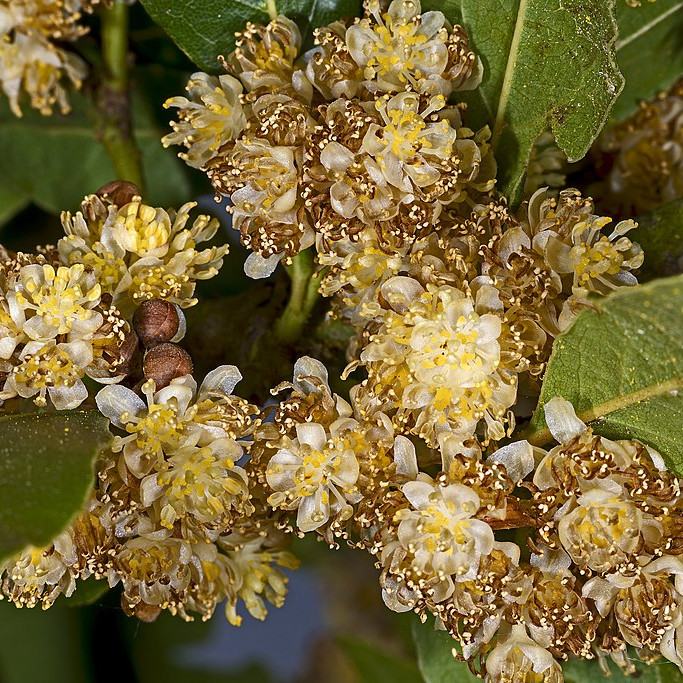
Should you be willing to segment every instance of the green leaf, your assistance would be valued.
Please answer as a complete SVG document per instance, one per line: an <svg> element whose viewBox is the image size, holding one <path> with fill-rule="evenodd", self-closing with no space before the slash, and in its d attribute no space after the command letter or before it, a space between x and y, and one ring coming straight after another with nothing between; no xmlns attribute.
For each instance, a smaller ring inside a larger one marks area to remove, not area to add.
<svg viewBox="0 0 683 683"><path fill-rule="evenodd" d="M632 683L636 681L640 683L683 683L683 676L674 664L666 660L662 660L653 664L641 662L633 652L631 659L637 670L630 676L625 676L614 663L609 663L610 677L605 676L597 661L591 660L572 659L566 662L562 666L566 683Z"/></svg>
<svg viewBox="0 0 683 683"><path fill-rule="evenodd" d="M458 93L458 98L468 103L467 125L477 128L488 123L493 127L492 143L499 168L499 187L514 206L520 201L527 162L534 141L547 129L552 130L558 143L571 161L581 160L602 128L623 85L623 80L616 63L614 49L616 26L614 14L615 0L500 0L493 2L478 0L429 0L423 6L444 11L451 21L462 23L467 31L475 51L483 60L484 74L481 86L472 93Z"/></svg>
<svg viewBox="0 0 683 683"><path fill-rule="evenodd" d="M635 112L641 100L649 100L668 87L683 74L683 0L658 0L654 3L643 2L639 8L631 8L624 2L619 3L617 13L619 35L616 45L617 62L625 78L625 86L612 111L612 117L618 122Z"/></svg>
<svg viewBox="0 0 683 683"><path fill-rule="evenodd" d="M227 56L235 47L235 32L243 30L247 22L265 24L270 21L268 0L195 0L191 2L184 0L142 0L143 5L154 21L164 28L171 37L193 62L206 72L215 73L222 71L217 56ZM342 17L359 15L361 11L361 0L278 0L274 3L277 11L293 20L299 26L305 46L310 46L312 39L312 29L327 24Z"/></svg>
<svg viewBox="0 0 683 683"><path fill-rule="evenodd" d="M82 198L116 177L113 166L105 150L96 137L90 103L81 93L73 93L70 98L74 110L67 116L56 114L47 118L25 107L23 118L18 119L10 111L5 101L0 102L0 187L7 186L17 199L25 202L29 199L43 209L51 213L77 208ZM163 149L160 139L168 131L154 119L154 109L161 110L162 99L148 104L140 94L134 98L133 114L136 140L141 148L149 192L145 199L150 203L166 206L185 201L192 196L188 170L183 162L177 158L175 150Z"/></svg>
<svg viewBox="0 0 683 683"><path fill-rule="evenodd" d="M414 662L383 651L380 647L357 638L341 637L338 641L343 651L348 657L354 668L360 683L421 683L422 679L420 672Z"/></svg>
<svg viewBox="0 0 683 683"><path fill-rule="evenodd" d="M645 254L645 261L639 272L639 279L644 280L665 276L674 275L683 272L683 199L663 205L652 212L637 218L638 227L633 234L633 239L641 245Z"/></svg>
<svg viewBox="0 0 683 683"><path fill-rule="evenodd" d="M452 652L455 642L446 631L435 631L433 625L433 619L423 625L415 618L412 630L413 638L417 652L419 669L426 683L480 683L481 679L472 674L467 665L458 661L453 657Z"/></svg>
<svg viewBox="0 0 683 683"><path fill-rule="evenodd" d="M93 469L96 456L108 442L110 437L106 419L95 410L10 415L0 418L0 536L0 562L29 545L45 546L66 527L84 506L93 484L94 476Z"/></svg>
<svg viewBox="0 0 683 683"><path fill-rule="evenodd" d="M610 438L636 438L658 450L672 470L683 474L683 431L679 428L683 418L683 275L654 281L638 287L624 288L609 296L592 301L595 310L583 311L568 331L556 339L544 380L538 407L528 430L520 434L539 446L552 441L541 407L554 396L561 396L572 402L580 418L593 426L595 432Z"/></svg>

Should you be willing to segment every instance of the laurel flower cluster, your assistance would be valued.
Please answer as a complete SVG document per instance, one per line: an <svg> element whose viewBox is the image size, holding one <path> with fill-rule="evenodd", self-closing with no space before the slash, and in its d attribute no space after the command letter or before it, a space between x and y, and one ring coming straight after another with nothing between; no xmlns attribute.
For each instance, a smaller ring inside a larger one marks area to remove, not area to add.
<svg viewBox="0 0 683 683"><path fill-rule="evenodd" d="M147 206L136 196L119 206L105 196L90 195L82 202L80 211L75 214L63 211L62 220L65 236L59 240L57 247L60 261L66 265L83 264L93 271L102 291L112 296L114 304L128 317L140 302L151 299L164 299L185 308L196 304L197 300L194 296L196 281L214 277L220 268L228 249L227 245L198 250L196 245L214 238L219 226L218 220L205 215L199 215L191 226L187 227L191 211L197 204L193 202L187 203L177 211Z"/></svg>
<svg viewBox="0 0 683 683"><path fill-rule="evenodd" d="M179 111L179 122L172 122L173 132L162 139L164 146L179 144L187 145L188 153L179 155L193 168L202 168L209 160L217 155L222 147L239 136L246 126L246 116L240 98L242 87L239 81L228 75L216 77L198 71L193 75L187 85L188 97L176 97L166 100L165 108L176 107Z"/></svg>
<svg viewBox="0 0 683 683"><path fill-rule="evenodd" d="M84 265L62 266L48 262L44 257L24 257L4 262L0 267L0 377L2 381L0 402L14 397L33 398L37 405L46 406L48 398L57 409L72 409L81 404L89 395L83 380L85 375L103 384L117 383L126 375L131 333L130 326L111 302L111 297L104 293L95 273Z"/></svg>
<svg viewBox="0 0 683 683"><path fill-rule="evenodd" d="M250 24L237 37L237 49L224 63L232 76L194 75L188 86L189 98L172 98L166 105L179 108L179 120L164 144L183 144L188 150L181 155L191 165L205 169L218 193L231 199L234 226L251 253L244 268L252 278L270 275L282 258L290 258L316 243L322 254L336 241L354 237L367 227L376 231L381 243L406 240L433 228L444 206L467 203L469 192L480 196L492 190L496 168L488 144L488 128L475 133L464 125L460 109L447 106L446 97L454 90L475 87L482 72L461 28L450 29L441 11L421 13L420 3L413 0L395 0L383 14L377 2L367 2L365 17L348 26L338 22L316 32L317 48L303 56L298 28L285 17L278 17L265 27Z"/></svg>
<svg viewBox="0 0 683 683"><path fill-rule="evenodd" d="M456 434L465 440L473 436L479 423L484 422L493 439L503 437L506 410L514 403L516 395L516 374L504 362L503 324L499 312L503 309L494 287L485 284L472 296L452 286L422 288L414 279L398 276L388 280L381 287L381 296L390 304L381 326L371 337L359 357L368 374L368 380L360 387L358 399L371 404L375 402L393 416L394 422L436 447L440 433Z"/></svg>
<svg viewBox="0 0 683 683"><path fill-rule="evenodd" d="M437 627L447 630L462 646L458 656L473 663L481 657L481 674L491 681L521 680L525 676L544 681L563 681L558 660L571 656L615 661L625 672L633 669L625 648L634 647L646 657L664 656L681 667L683 608L680 553L681 493L679 479L668 470L658 453L637 441L612 441L596 436L577 416L567 400L556 398L545 404L546 421L558 445L548 452L522 441L509 444L483 459L480 450L441 445L441 472L435 477L419 470L417 460L405 470L413 474L400 486L387 486L384 501L392 512L379 516L374 545L369 547L382 569L380 581L385 602L392 610L435 615ZM497 529L529 527L529 546L533 551L529 562L522 562L518 545L497 540ZM516 492L521 483L534 494L530 501Z"/></svg>
<svg viewBox="0 0 683 683"><path fill-rule="evenodd" d="M662 205L683 197L683 81L678 81L668 91L651 101L644 101L636 113L622 123L607 130L593 147L597 167L604 172L604 180L596 186L596 192L603 204L616 214L630 216L646 213Z"/></svg>
<svg viewBox="0 0 683 683"><path fill-rule="evenodd" d="M51 115L56 105L64 114L70 110L66 88L80 88L86 73L86 63L74 53L62 47L87 33L87 29L78 23L84 4L78 0L4 0L0 4L0 88L8 98L13 114L22 117L20 102L23 92L29 98L30 106L44 115Z"/></svg>
<svg viewBox="0 0 683 683"><path fill-rule="evenodd" d="M5 566L0 583L3 593L18 605L49 607L60 594L71 595L79 580L92 576L106 580L111 587L122 585L122 610L145 621L154 620L163 608L190 620L195 613L208 620L218 604L225 601L226 618L239 626L238 604L241 600L249 613L260 620L266 617L265 601L280 607L287 591L283 568L295 569L298 561L286 550L287 540L271 521L271 510L252 504L251 483L244 468L237 464L244 454L244 441L258 424L256 407L232 393L241 376L234 366L222 366L208 374L199 389L191 375L177 378L158 392L151 379L142 386L143 397L121 385L108 386L96 396L98 409L109 418L116 435L109 449L100 456L97 485L85 512L47 548L26 550Z"/></svg>
<svg viewBox="0 0 683 683"><path fill-rule="evenodd" d="M252 477L260 482L262 498L279 514L279 527L301 533L315 532L333 546L340 536L360 547L372 546L376 530L376 503L381 497L388 481L398 482L417 472L414 445L402 436L396 436L389 419L382 414L367 420L353 406L329 389L327 371L322 363L310 357L302 357L295 364L293 381L276 387L277 392L289 390L289 395L263 413L269 418L256 429L249 449L251 458L246 467Z"/></svg>
<svg viewBox="0 0 683 683"><path fill-rule="evenodd" d="M585 301L589 293L606 294L620 287L637 285L637 280L633 272L642 265L644 257L642 249L625 235L638 225L632 220L621 221L608 233L604 229L612 223L612 218L595 216L593 200L582 197L577 190L568 189L561 191L557 199L548 196L544 189L536 192L529 201L527 215L522 224L532 250L541 256L543 261L561 280L563 292L566 296L559 314L560 329L565 329L575 316L578 306Z"/></svg>
<svg viewBox="0 0 683 683"><path fill-rule="evenodd" d="M328 100L343 96L351 98L361 95L364 89L372 93L395 93L408 90L427 95L440 94L447 98L453 91L472 90L480 83L482 75L481 63L469 48L467 38L461 26L450 27L441 11L422 12L419 0L392 2L384 12L379 0L370 0L365 5L365 17L347 27L341 21L315 31L317 49L307 67L307 76Z"/></svg>
<svg viewBox="0 0 683 683"><path fill-rule="evenodd" d="M0 597L6 597L19 607L33 608L39 604L47 610L61 594L69 598L77 588L77 580L91 578L102 579L106 570L102 562L111 548L111 535L101 524L95 511L94 503L90 501L85 509L67 529L56 537L51 544L44 548L29 547L0 567Z"/></svg>

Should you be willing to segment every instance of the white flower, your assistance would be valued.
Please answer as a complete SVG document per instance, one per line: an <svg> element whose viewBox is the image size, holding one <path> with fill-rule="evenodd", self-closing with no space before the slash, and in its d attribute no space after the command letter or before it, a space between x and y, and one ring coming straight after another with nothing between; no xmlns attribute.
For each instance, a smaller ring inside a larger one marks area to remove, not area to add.
<svg viewBox="0 0 683 683"><path fill-rule="evenodd" d="M517 377L501 366L501 320L495 311L500 304L492 287L481 287L475 301L456 288L449 286L423 288L418 282L410 278L398 276L387 280L381 288L382 297L393 309L386 312L381 326L361 353L361 361L367 368L369 377L365 391L384 405L384 411L390 404L415 431L435 445L439 432L454 431L466 438L471 436L480 420L485 419L490 435L497 439L505 433L502 424L506 409L515 401Z"/></svg>
<svg viewBox="0 0 683 683"><path fill-rule="evenodd" d="M604 572L629 560L638 547L645 520L641 511L627 499L624 491L618 487L614 490L595 488L578 498L576 507L559 520L558 533L563 546L574 562L581 568L587 567L598 572Z"/></svg>
<svg viewBox="0 0 683 683"><path fill-rule="evenodd" d="M364 85L372 92L394 92L413 89L420 93L435 92L448 96L454 86L461 89L475 86L482 76L476 66L474 55L466 51L467 45L462 35L449 33L443 12L431 11L421 14L420 0L393 0L386 13L382 12L380 0L370 0L367 4L370 15L349 28L346 32L346 43L350 54L363 71ZM449 46L455 48L456 64L452 63Z"/></svg>
<svg viewBox="0 0 683 683"><path fill-rule="evenodd" d="M238 80L228 75L214 76L199 72L192 75L186 88L189 97L172 97L164 103L165 108L175 107L179 109L179 122L172 122L173 133L165 136L161 141L166 147L173 144L184 144L188 149L187 153L179 154L191 167L201 168L212 158L216 156L224 145L238 137L246 125L246 116L240 100L242 85Z"/></svg>
<svg viewBox="0 0 683 683"><path fill-rule="evenodd" d="M387 181L406 194L412 193L416 187L425 189L439 181L455 150L457 132L444 117L437 121L431 121L431 115L445 106L445 100L442 95L431 98L428 106L421 111L420 98L416 93L404 92L390 98L384 97L375 103L385 125L371 124L365 136L361 149L373 157ZM476 144L469 140L469 145L476 149Z"/></svg>
<svg viewBox="0 0 683 683"><path fill-rule="evenodd" d="M196 244L213 238L219 226L218 221L205 215L198 216L191 227L187 227L191 211L197 204L193 202L187 203L176 212L146 205L137 197L121 208L106 202L94 195L84 198L80 211L73 215L68 212L62 213L62 223L66 236L58 241L59 260L68 265L82 263L91 268L104 292L112 294L114 304L126 317L131 315L138 302L154 298L166 299L185 308L195 304L194 291L197 279L207 279L215 276L228 249L227 245L197 251Z"/></svg>
<svg viewBox="0 0 683 683"><path fill-rule="evenodd" d="M115 426L125 431L128 435L115 438L112 445L114 452L122 452L127 466L136 477L143 478L156 465L163 469L165 459L173 456L185 448L209 446L214 440L233 439L250 423L247 412L241 416L239 409L247 404L230 394L242 375L234 366L222 366L208 374L198 392L195 380L190 376L173 379L169 386L156 392L153 380L146 382L142 388L146 398L146 403L133 391L120 385L104 387L96 396L97 407Z"/></svg>
<svg viewBox="0 0 683 683"><path fill-rule="evenodd" d="M490 553L493 548L494 538L492 528L485 522L474 518L480 507L479 496L470 488L461 484L435 485L432 481L419 480L405 483L401 489L413 509L402 509L397 514L399 519L398 538L402 546L411 553L412 566L425 575L452 576L454 581L472 580L477 574L481 557Z"/></svg>
<svg viewBox="0 0 683 683"><path fill-rule="evenodd" d="M158 508L161 526L171 529L176 521L187 517L198 521L203 525L213 528L227 520L229 511L237 502L246 498L248 489L248 481L245 471L234 463L243 456L243 450L234 440L226 438L217 439L202 447L189 445L170 452L166 458L163 466L143 479L140 484L141 503L147 507L153 504Z"/></svg>
<svg viewBox="0 0 683 683"><path fill-rule="evenodd" d="M75 567L79 559L70 531L68 530L59 535L48 548L29 547L10 560L0 571L0 592L19 607L33 607L42 600L44 610L50 607L59 595L71 596L76 588L76 574Z"/></svg>
<svg viewBox="0 0 683 683"><path fill-rule="evenodd" d="M486 660L486 683L524 683L532 680L541 683L562 683L564 679L560 665L547 650L535 643L527 634L524 625L516 624L509 628L508 633L500 635L496 645Z"/></svg>
<svg viewBox="0 0 683 683"><path fill-rule="evenodd" d="M15 324L21 324L23 331L32 340L49 340L65 334L70 341L91 337L103 322L102 315L94 309L100 301L101 289L93 272L87 271L83 265L55 268L50 265L35 265L24 266L21 270L14 286L7 295L11 310L15 311L14 318Z"/></svg>
<svg viewBox="0 0 683 683"><path fill-rule="evenodd" d="M323 425L315 423L296 424L297 438L290 440L286 448L281 448L269 461L266 475L269 486L276 491L268 499L272 506L292 506L298 509L297 526L304 532L312 531L322 526L332 517L347 518L353 513L349 503L357 503L361 497L356 484L359 473L359 466L350 440L344 436L344 431L353 430L356 421L341 417L329 427L329 434Z"/></svg>

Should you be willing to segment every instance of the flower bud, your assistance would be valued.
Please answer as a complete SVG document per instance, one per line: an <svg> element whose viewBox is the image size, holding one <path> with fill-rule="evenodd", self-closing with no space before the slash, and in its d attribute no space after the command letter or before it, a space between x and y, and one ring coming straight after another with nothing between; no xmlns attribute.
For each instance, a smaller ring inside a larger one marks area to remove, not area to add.
<svg viewBox="0 0 683 683"><path fill-rule="evenodd" d="M130 372L135 354L138 348L138 338L134 330L132 328L123 341L119 346L118 351L120 362L118 369L121 372L127 374Z"/></svg>
<svg viewBox="0 0 683 683"><path fill-rule="evenodd" d="M134 183L127 181L114 181L106 184L97 190L96 194L103 199L107 199L116 206L121 207L131 202L134 197L140 196L140 190Z"/></svg>
<svg viewBox="0 0 683 683"><path fill-rule="evenodd" d="M172 341L178 332L180 325L180 316L177 308L173 303L159 299L151 299L142 302L135 312L133 318L133 326L143 346L148 348L160 343Z"/></svg>
<svg viewBox="0 0 683 683"><path fill-rule="evenodd" d="M193 363L189 354L176 344L164 342L154 346L146 352L143 361L143 372L146 379L154 379L157 390L168 386L174 378L180 377L191 374L193 370Z"/></svg>

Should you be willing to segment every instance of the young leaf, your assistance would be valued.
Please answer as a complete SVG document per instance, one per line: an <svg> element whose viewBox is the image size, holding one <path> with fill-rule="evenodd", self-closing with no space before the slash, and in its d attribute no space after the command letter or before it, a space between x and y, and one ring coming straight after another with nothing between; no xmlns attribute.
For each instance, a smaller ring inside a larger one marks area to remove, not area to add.
<svg viewBox="0 0 683 683"><path fill-rule="evenodd" d="M499 187L515 206L520 200L529 153L534 142L542 132L551 128L558 143L572 162L582 158L602 128L623 85L623 79L616 64L614 46L617 31L614 14L615 0L500 0L496 2L477 0L428 0L422 9L442 9L450 20L462 23L467 31L475 51L483 60L484 74L481 86L472 93L459 93L458 97L468 103L467 121L470 128L490 124L493 130L492 143L499 168Z"/></svg>
<svg viewBox="0 0 683 683"><path fill-rule="evenodd" d="M422 625L416 618L412 625L413 640L416 648L419 668L425 683L442 683L449 681L460 683L479 683L481 679L472 674L467 665L463 662L457 661L452 654L452 650L456 643L447 632L434 630L433 619Z"/></svg>
<svg viewBox="0 0 683 683"><path fill-rule="evenodd" d="M537 410L528 429L522 435L538 446L552 442L544 417L542 406L553 397L560 396L572 402L580 418L593 426L595 432L610 438L636 438L657 449L674 472L683 475L683 433L679 427L683 418L683 275L654 281L638 287L624 288L606 298L596 299L592 302L594 309L582 312L568 331L556 339L545 377Z"/></svg>
<svg viewBox="0 0 683 683"><path fill-rule="evenodd" d="M643 3L639 8L631 8L624 1L618 5L617 16L619 36L615 45L619 67L625 78L625 86L612 111L612 118L619 122L635 112L640 101L650 99L666 89L683 74L683 0L659 0L655 3Z"/></svg>
<svg viewBox="0 0 683 683"><path fill-rule="evenodd" d="M110 439L107 420L96 411L70 411L64 412L15 414L0 418L0 536L0 562L29 545L45 546L67 526L83 507L93 483L93 469L96 456Z"/></svg>
<svg viewBox="0 0 683 683"><path fill-rule="evenodd" d="M289 17L296 23L302 34L304 45L310 46L312 39L312 29L346 16L358 16L361 11L361 0L230 0L196 0L192 3L185 0L141 0L154 22L162 26L176 43L198 67L209 73L217 73L223 71L217 59L219 55L227 56L235 47L235 32L244 30L247 22L266 24L271 20L271 10Z"/></svg>
<svg viewBox="0 0 683 683"><path fill-rule="evenodd" d="M645 261L639 272L640 281L683 273L683 199L663 205L654 211L637 218L638 227L634 233L634 240L642 246L645 254Z"/></svg>

